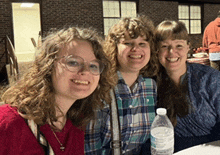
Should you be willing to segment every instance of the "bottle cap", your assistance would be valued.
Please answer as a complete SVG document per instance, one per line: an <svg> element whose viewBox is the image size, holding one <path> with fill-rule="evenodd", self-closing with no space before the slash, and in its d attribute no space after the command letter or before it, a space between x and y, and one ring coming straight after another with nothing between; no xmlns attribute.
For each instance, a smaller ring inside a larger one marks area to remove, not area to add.
<svg viewBox="0 0 220 155"><path fill-rule="evenodd" d="M167 111L165 108L158 108L156 111L157 114L160 115L166 115Z"/></svg>

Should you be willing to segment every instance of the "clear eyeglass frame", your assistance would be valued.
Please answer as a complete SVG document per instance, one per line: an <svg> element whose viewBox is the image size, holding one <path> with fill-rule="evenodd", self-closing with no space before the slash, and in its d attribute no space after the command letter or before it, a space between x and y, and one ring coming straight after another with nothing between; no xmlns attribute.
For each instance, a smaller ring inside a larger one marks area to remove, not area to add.
<svg viewBox="0 0 220 155"><path fill-rule="evenodd" d="M85 61L82 57L73 55L67 55L69 56L64 56L56 58L58 61L59 59L59 63L65 67L68 71L73 72L77 72L82 69L85 69L85 67L89 70L91 74L96 75L100 75L103 71L105 67L105 64L101 61L97 59L89 62Z"/></svg>

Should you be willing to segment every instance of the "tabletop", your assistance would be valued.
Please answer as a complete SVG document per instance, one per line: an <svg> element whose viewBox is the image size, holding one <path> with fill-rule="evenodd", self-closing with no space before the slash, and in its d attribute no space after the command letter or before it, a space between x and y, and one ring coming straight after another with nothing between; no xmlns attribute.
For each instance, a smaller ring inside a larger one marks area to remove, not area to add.
<svg viewBox="0 0 220 155"><path fill-rule="evenodd" d="M196 58L195 57L189 58L188 57L187 62L192 63L197 63L205 65L209 65L208 66L210 65L209 57L207 55L206 57Z"/></svg>
<svg viewBox="0 0 220 155"><path fill-rule="evenodd" d="M173 154L174 155L220 155L220 140L218 141L216 141L208 143L195 146L182 150Z"/></svg>

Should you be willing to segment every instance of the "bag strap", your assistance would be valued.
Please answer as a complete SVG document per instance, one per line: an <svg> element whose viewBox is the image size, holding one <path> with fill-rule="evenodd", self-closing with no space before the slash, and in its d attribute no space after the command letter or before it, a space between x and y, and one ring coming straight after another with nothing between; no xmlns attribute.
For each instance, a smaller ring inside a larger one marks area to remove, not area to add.
<svg viewBox="0 0 220 155"><path fill-rule="evenodd" d="M110 115L111 133L112 141L110 143L110 148L112 148L112 155L121 155L122 153L121 146L122 148L121 135L120 128L120 124L118 112L118 107L116 102L115 95L113 89L110 92L111 98L112 100L110 106Z"/></svg>
<svg viewBox="0 0 220 155"><path fill-rule="evenodd" d="M41 146L42 146L45 152L45 155L55 155L53 150L52 148L42 133L40 132L39 125L38 125L32 120L26 120L26 122L29 127L36 138Z"/></svg>

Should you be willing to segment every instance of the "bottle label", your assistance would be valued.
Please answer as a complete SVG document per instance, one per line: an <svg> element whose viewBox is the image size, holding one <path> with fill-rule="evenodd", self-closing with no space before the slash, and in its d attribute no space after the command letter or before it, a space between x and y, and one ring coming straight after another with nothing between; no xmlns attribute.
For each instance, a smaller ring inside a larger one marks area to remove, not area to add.
<svg viewBox="0 0 220 155"><path fill-rule="evenodd" d="M151 130L151 147L159 151L159 150L163 151L161 150L166 150L174 147L174 132L171 128L163 127L157 127Z"/></svg>

